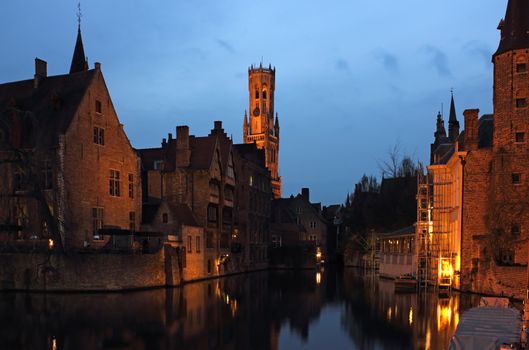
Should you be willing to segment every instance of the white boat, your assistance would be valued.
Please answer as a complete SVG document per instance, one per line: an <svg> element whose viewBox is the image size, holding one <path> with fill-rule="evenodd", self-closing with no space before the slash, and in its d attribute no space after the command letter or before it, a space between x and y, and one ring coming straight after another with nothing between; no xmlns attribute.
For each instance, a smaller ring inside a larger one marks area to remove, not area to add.
<svg viewBox="0 0 529 350"><path fill-rule="evenodd" d="M509 349L519 349L520 344L521 326L521 312L511 306L508 299L504 298L482 298L480 302L480 306L470 309L463 313L455 333L450 342L449 350L464 350L475 349L486 350Z"/></svg>

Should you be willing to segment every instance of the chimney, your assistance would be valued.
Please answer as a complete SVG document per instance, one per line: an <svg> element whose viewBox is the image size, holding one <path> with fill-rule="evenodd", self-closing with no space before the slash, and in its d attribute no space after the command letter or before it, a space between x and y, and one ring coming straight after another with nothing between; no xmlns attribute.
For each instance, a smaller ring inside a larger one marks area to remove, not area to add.
<svg viewBox="0 0 529 350"><path fill-rule="evenodd" d="M35 67L34 84L34 88L38 88L38 85L39 87L41 81L45 79L47 76L47 62L38 58L35 58Z"/></svg>
<svg viewBox="0 0 529 350"><path fill-rule="evenodd" d="M222 121L214 121L214 129L217 130L222 130Z"/></svg>
<svg viewBox="0 0 529 350"><path fill-rule="evenodd" d="M302 188L302 190L301 195L304 200L309 203L310 203L310 192L309 188Z"/></svg>
<svg viewBox="0 0 529 350"><path fill-rule="evenodd" d="M94 67L96 70L100 70L101 68L101 63L99 62L95 62Z"/></svg>
<svg viewBox="0 0 529 350"><path fill-rule="evenodd" d="M177 167L188 167L190 164L191 151L190 148L189 126L177 126L176 131L176 161Z"/></svg>
<svg viewBox="0 0 529 350"><path fill-rule="evenodd" d="M464 111L465 129L465 136L464 140L465 144L465 149L469 151L472 150L476 150L478 147L478 121L479 109L469 109Z"/></svg>

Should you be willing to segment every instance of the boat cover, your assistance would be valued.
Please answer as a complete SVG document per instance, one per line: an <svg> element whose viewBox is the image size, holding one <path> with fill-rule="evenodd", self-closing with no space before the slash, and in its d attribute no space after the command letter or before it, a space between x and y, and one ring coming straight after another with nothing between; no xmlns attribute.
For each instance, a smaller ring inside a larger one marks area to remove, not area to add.
<svg viewBox="0 0 529 350"><path fill-rule="evenodd" d="M521 322L521 316L519 311L513 308L508 308L483 306L470 309L464 313L454 335L451 340L449 350L466 350L471 349L494 350L499 348L501 344L516 344L520 342Z"/></svg>

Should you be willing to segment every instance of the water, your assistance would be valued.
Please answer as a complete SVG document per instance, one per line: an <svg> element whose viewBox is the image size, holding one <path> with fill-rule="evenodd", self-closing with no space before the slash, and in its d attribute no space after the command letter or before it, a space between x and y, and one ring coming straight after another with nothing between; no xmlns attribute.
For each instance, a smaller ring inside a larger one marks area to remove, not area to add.
<svg viewBox="0 0 529 350"><path fill-rule="evenodd" d="M194 349L264 349L268 350L317 349L445 349L454 332L462 312L478 303L478 297L455 294L449 299L440 299L432 293L423 298L413 294L394 294L393 281L381 280L365 275L354 269L337 272L328 269L321 274L315 271L293 272L264 272L190 284L181 289L165 289L119 294L38 294L8 293L0 294L0 349Z"/></svg>

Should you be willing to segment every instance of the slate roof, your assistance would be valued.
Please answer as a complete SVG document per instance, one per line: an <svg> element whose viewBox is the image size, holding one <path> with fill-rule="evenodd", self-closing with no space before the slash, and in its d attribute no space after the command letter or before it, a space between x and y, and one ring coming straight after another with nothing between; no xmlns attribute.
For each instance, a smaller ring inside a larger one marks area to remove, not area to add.
<svg viewBox="0 0 529 350"><path fill-rule="evenodd" d="M497 55L511 50L518 49L529 48L529 1L525 0L509 0L507 7L505 19L501 21L498 29L501 29L501 37L498 49L494 55Z"/></svg>
<svg viewBox="0 0 529 350"><path fill-rule="evenodd" d="M96 74L96 69L70 74L46 77L41 80L37 88L34 88L34 79L15 82L0 84L0 117L4 123L16 125L21 123L20 116L25 115L25 124L30 123L33 127L20 129L21 137L24 141L23 145L30 147L36 143L43 146L54 146L57 142L57 136L65 133L77 111L83 97ZM6 120L11 116L12 120ZM18 132L13 129L14 134Z"/></svg>

